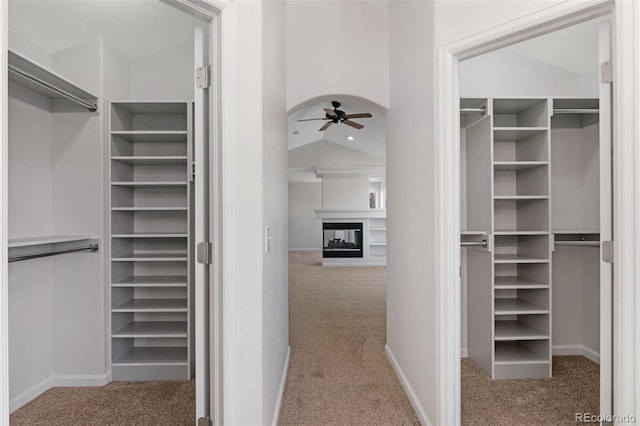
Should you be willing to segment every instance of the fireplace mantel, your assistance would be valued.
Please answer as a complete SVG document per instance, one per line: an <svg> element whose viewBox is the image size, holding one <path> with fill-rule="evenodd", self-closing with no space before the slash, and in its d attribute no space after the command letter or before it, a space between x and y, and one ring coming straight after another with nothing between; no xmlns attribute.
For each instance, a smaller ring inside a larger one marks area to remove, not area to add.
<svg viewBox="0 0 640 426"><path fill-rule="evenodd" d="M320 209L316 210L316 217L319 219L357 219L378 218L382 219L386 218L386 209L351 210Z"/></svg>

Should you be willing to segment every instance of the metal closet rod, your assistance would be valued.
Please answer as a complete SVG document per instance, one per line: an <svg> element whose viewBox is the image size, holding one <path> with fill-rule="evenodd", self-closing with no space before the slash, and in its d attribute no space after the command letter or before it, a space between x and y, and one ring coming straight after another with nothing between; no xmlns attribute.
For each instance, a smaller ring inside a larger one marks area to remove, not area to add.
<svg viewBox="0 0 640 426"><path fill-rule="evenodd" d="M564 113L569 114L592 113L599 113L599 109L581 108L554 108L552 112L560 114Z"/></svg>
<svg viewBox="0 0 640 426"><path fill-rule="evenodd" d="M469 241L461 242L461 246L464 247L479 246L483 246L481 247L486 248L488 244L486 238L485 240L479 241Z"/></svg>
<svg viewBox="0 0 640 426"><path fill-rule="evenodd" d="M480 112L482 116L483 115L486 113L486 108L487 107L483 106L479 108L462 108L461 107L460 112Z"/></svg>
<svg viewBox="0 0 640 426"><path fill-rule="evenodd" d="M8 260L8 262L12 262L32 259L70 253L87 251L96 252L99 248L99 244L91 244L87 247L70 249L60 250L56 250L48 252L26 255L11 257Z"/></svg>
<svg viewBox="0 0 640 426"><path fill-rule="evenodd" d="M90 103L78 97L63 90L41 80L10 65L9 64L8 70L25 78L39 85L55 92L66 98L83 106L89 110L89 111L94 112L97 110L97 105L94 103Z"/></svg>

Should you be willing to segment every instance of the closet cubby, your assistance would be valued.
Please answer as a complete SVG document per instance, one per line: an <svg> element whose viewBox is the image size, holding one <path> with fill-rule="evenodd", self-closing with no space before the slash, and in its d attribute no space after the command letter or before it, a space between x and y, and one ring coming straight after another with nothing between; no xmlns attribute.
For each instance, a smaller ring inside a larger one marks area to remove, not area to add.
<svg viewBox="0 0 640 426"><path fill-rule="evenodd" d="M537 161L543 165L548 163L548 131L539 129L530 131L510 130L498 130L494 129L494 160L499 167L503 162L505 167L523 168L529 166L525 163L532 162L534 166Z"/></svg>
<svg viewBox="0 0 640 426"><path fill-rule="evenodd" d="M548 233L549 225L549 201L547 197L540 199L496 199L494 203L494 227L496 235L507 234Z"/></svg>
<svg viewBox="0 0 640 426"><path fill-rule="evenodd" d="M493 99L493 107L494 129L505 128L544 128L548 127L549 112L547 99L517 99Z"/></svg>
<svg viewBox="0 0 640 426"><path fill-rule="evenodd" d="M155 102L123 101L110 103L110 118L110 244L112 373L114 380L154 380L189 379L193 373L192 305L191 210L191 104L187 102Z"/></svg>

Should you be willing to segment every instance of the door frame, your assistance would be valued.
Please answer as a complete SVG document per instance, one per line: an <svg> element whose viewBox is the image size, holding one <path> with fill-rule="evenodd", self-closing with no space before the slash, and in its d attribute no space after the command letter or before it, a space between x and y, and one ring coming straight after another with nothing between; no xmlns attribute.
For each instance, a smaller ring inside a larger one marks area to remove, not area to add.
<svg viewBox="0 0 640 426"><path fill-rule="evenodd" d="M613 15L615 29L613 36L614 87L613 92L613 142L614 152L613 191L614 249L616 254L614 266L613 323L613 383L614 403L613 414L638 416L640 407L637 396L640 392L640 369L635 365L640 354L640 340L635 336L640 330L640 293L634 289L640 288L640 271L635 266L640 261L640 190L640 179L634 170L640 170L640 136L640 125L634 120L640 113L640 64L640 4L623 0L588 0L580 2L566 1L463 39L437 48L435 69L436 77L435 141L436 145L435 167L436 219L434 233L436 260L436 279L439 302L438 323L439 373L437 386L438 404L438 424L461 424L460 335L461 331L460 274L460 174L458 66L461 61L566 27L609 14Z"/></svg>
<svg viewBox="0 0 640 426"><path fill-rule="evenodd" d="M234 237L239 229L236 188L239 177L236 136L237 114L237 91L236 84L238 47L237 42L237 2L233 0L172 0L171 4L197 17L211 22L210 45L217 47L217 54L211 57L214 65L213 88L219 96L210 110L210 121L217 137L213 139L215 163L211 163L216 171L215 186L211 186L214 209L210 214L211 230L225 229L220 238L214 238L214 255L212 269L218 271L211 277L215 294L225 298L212 298L215 303L211 310L217 314L212 318L211 330L219 331L211 343L211 371L216 380L212 387L211 400L214 424L234 424L238 414L236 384L238 373L236 334L237 314L236 303L238 262L240 258ZM0 424L8 424L10 411L9 403L8 332L8 286L7 209L8 134L7 130L8 116L7 53L8 41L8 1L0 1L0 20L2 24L0 34L0 250ZM230 307L223 311L222 306ZM222 257L224 251L227 255Z"/></svg>

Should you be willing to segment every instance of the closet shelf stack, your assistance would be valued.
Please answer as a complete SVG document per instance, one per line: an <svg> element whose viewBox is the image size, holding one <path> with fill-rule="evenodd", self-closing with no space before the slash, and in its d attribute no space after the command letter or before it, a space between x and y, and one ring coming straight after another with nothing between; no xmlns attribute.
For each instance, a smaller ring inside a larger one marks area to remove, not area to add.
<svg viewBox="0 0 640 426"><path fill-rule="evenodd" d="M483 108L487 113L465 118L460 122L466 123L466 220L469 231L488 231L492 236L491 250L469 246L466 262L473 271L467 277L468 307L468 355L494 379L541 378L551 377L551 259L550 236L550 108L548 99L472 99L461 101L461 105Z"/></svg>
<svg viewBox="0 0 640 426"><path fill-rule="evenodd" d="M122 101L110 103L110 203L111 327L112 375L114 380L155 380L190 379L193 374L193 306L191 242L192 215L191 186L192 177L191 146L191 104L187 102L156 102Z"/></svg>

